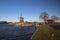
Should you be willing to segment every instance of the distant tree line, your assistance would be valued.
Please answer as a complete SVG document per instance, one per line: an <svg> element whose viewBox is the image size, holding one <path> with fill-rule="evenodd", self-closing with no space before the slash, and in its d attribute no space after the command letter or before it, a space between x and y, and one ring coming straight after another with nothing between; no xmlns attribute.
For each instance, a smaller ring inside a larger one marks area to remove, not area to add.
<svg viewBox="0 0 60 40"><path fill-rule="evenodd" d="M8 24L7 21L0 21L0 24Z"/></svg>

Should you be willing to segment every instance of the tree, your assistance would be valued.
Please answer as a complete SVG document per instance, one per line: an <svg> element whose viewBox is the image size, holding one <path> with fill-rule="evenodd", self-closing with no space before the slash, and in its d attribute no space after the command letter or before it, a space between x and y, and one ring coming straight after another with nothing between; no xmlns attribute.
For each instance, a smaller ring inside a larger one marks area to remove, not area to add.
<svg viewBox="0 0 60 40"><path fill-rule="evenodd" d="M42 12L40 16L38 17L41 18L45 21L49 18L48 13L46 12Z"/></svg>
<svg viewBox="0 0 60 40"><path fill-rule="evenodd" d="M51 19L55 21L60 19L58 18L60 17L55 16L51 16Z"/></svg>

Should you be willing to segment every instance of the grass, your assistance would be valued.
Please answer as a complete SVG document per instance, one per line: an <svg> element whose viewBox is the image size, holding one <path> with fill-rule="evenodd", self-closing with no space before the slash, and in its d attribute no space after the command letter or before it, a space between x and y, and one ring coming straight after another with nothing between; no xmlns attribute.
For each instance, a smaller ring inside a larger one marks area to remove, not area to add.
<svg viewBox="0 0 60 40"><path fill-rule="evenodd" d="M48 25L44 24L45 25L40 25L40 26L36 31L31 38L31 40L60 40L60 31L58 31L54 29Z"/></svg>

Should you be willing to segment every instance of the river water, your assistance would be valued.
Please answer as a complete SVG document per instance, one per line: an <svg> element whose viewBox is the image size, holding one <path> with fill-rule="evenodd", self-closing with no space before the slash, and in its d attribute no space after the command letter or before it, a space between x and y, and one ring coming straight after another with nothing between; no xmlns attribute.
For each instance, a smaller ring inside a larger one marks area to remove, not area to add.
<svg viewBox="0 0 60 40"><path fill-rule="evenodd" d="M60 31L60 23L59 25L55 25L51 26L53 28Z"/></svg>
<svg viewBox="0 0 60 40"><path fill-rule="evenodd" d="M25 26L23 27L17 26L10 24L0 24L0 40L30 40L31 36L32 36L36 29L36 27L32 26L27 26L29 27Z"/></svg>

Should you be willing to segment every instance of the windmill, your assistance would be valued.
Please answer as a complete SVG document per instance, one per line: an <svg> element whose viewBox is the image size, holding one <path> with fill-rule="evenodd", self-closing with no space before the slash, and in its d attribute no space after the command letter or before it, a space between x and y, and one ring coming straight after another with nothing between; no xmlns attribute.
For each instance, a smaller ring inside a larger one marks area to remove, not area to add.
<svg viewBox="0 0 60 40"><path fill-rule="evenodd" d="M20 17L20 22L23 23L24 22L24 18L22 16L22 11Z"/></svg>

